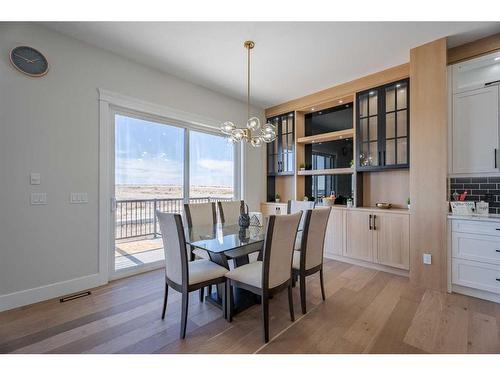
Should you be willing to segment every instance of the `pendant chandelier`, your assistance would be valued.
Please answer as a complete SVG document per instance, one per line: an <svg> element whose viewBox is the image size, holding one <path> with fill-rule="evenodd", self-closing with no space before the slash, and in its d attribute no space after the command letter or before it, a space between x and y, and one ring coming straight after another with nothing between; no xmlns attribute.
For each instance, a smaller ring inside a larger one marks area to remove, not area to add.
<svg viewBox="0 0 500 375"><path fill-rule="evenodd" d="M224 122L221 127L221 132L229 136L229 141L233 143L243 142L241 141L249 142L254 147L260 147L264 143L268 143L273 142L276 138L276 129L272 124L267 123L261 128L260 120L256 117L250 117L250 56L251 50L255 47L255 43L252 41L245 41L244 46L247 50L247 119L246 127L242 128L238 128L233 122L229 121Z"/></svg>

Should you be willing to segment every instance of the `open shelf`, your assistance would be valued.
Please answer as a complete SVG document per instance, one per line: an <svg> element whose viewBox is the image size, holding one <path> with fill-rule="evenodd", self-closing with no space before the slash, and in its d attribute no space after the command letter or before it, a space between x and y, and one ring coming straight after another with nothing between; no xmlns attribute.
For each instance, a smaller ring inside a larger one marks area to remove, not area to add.
<svg viewBox="0 0 500 375"><path fill-rule="evenodd" d="M352 174L355 172L353 168L335 168L333 169L309 170L298 171L297 174L303 176L323 175L327 175L348 174Z"/></svg>
<svg viewBox="0 0 500 375"><path fill-rule="evenodd" d="M340 139L350 138L354 137L354 129L350 129L342 130L310 136L305 137L301 137L297 139L297 143L302 144L307 144L332 141Z"/></svg>

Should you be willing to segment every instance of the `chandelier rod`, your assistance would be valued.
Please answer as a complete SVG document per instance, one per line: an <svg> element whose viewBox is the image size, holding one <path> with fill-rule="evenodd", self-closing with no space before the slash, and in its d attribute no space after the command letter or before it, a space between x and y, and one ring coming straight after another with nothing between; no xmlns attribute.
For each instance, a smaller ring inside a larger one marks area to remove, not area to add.
<svg viewBox="0 0 500 375"><path fill-rule="evenodd" d="M250 117L250 72L251 62L250 55L251 49L253 49L255 45L254 41L249 40L244 42L244 46L247 50L247 121Z"/></svg>

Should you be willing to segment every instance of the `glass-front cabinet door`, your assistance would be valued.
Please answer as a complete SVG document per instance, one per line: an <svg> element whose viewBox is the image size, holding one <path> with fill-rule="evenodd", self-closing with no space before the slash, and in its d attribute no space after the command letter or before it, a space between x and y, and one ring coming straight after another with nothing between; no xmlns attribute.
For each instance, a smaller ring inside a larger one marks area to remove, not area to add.
<svg viewBox="0 0 500 375"><path fill-rule="evenodd" d="M409 164L409 81L407 79L357 93L357 125L356 129L357 151L357 170L364 171L400 168L407 168Z"/></svg>
<svg viewBox="0 0 500 375"><path fill-rule="evenodd" d="M378 93L376 90L372 90L359 95L358 100L358 120L359 132L358 143L359 165L365 167L379 166L379 149L378 114Z"/></svg>
<svg viewBox="0 0 500 375"><path fill-rule="evenodd" d="M385 148L383 154L383 164L387 166L408 166L408 128L409 116L407 95L408 89L408 83L405 81L393 84L384 88L385 102Z"/></svg>
<svg viewBox="0 0 500 375"><path fill-rule="evenodd" d="M288 113L286 114L277 116L266 120L276 127L277 139L271 143L267 144L267 155L268 175L288 175L294 173L294 162L295 158L294 141L294 113Z"/></svg>

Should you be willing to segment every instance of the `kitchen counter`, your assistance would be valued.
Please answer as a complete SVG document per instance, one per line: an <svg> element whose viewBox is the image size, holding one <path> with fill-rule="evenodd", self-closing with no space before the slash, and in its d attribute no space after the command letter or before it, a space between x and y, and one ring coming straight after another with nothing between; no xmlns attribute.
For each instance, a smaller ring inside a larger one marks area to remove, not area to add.
<svg viewBox="0 0 500 375"><path fill-rule="evenodd" d="M410 214L410 210L402 208L380 209L382 208L374 207L357 207L349 208L348 209L346 205L334 205L329 207L333 208L331 209L349 210L366 211L386 213L387 213ZM316 207L327 207L326 205L318 204L317 203Z"/></svg>
<svg viewBox="0 0 500 375"><path fill-rule="evenodd" d="M498 214L479 215L475 214L471 215L460 215L450 214L449 213L448 218L452 220L467 220L474 221L495 222L500 222L500 215Z"/></svg>

